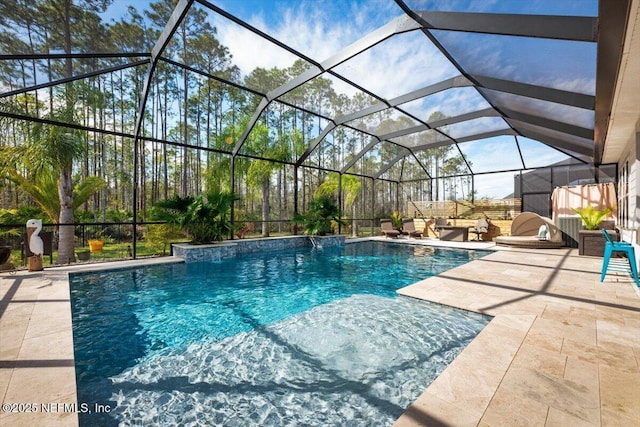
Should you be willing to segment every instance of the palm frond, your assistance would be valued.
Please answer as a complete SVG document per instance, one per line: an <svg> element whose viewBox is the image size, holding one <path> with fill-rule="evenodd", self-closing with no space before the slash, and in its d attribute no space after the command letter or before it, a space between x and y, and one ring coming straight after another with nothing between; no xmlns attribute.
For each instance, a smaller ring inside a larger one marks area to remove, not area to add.
<svg viewBox="0 0 640 427"><path fill-rule="evenodd" d="M77 184L74 189L72 207L74 210L79 207L87 201L96 193L107 186L106 180L96 176L89 176Z"/></svg>
<svg viewBox="0 0 640 427"><path fill-rule="evenodd" d="M32 179L28 179L15 172L10 177L19 187L23 191L27 193L32 198L34 202L40 206L52 222L57 222L60 214L60 200L58 195L57 180L52 172L43 172Z"/></svg>

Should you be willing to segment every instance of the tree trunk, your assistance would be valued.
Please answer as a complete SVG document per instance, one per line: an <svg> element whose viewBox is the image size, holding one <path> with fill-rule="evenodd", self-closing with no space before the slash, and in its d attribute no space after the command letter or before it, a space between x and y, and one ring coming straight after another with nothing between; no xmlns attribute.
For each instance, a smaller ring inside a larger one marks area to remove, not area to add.
<svg viewBox="0 0 640 427"><path fill-rule="evenodd" d="M351 208L352 212L352 237L356 237L358 236L357 231L357 225L356 218L357 212L356 205L355 201L354 201Z"/></svg>
<svg viewBox="0 0 640 427"><path fill-rule="evenodd" d="M271 180L267 179L262 182L262 237L269 237L269 199L270 185L270 181Z"/></svg>
<svg viewBox="0 0 640 427"><path fill-rule="evenodd" d="M59 190L60 206L60 216L58 220L59 229L58 255L55 263L59 265L69 263L75 261L74 248L74 226L64 224L73 224L74 220L74 216L72 206L72 197L73 185L71 177L72 175L70 168L62 168L60 175Z"/></svg>
<svg viewBox="0 0 640 427"><path fill-rule="evenodd" d="M188 114L189 102L188 93L189 83L187 70L184 68L183 73L184 95L183 100L184 107L183 112L183 127L182 142L185 144L189 144L188 126ZM189 151L186 145L183 149L182 180L182 196L185 197L189 194L189 164L188 160ZM181 34L183 53L183 60L188 64L187 55L187 42L186 27L184 21L180 28Z"/></svg>
<svg viewBox="0 0 640 427"><path fill-rule="evenodd" d="M167 132L168 110L169 109L165 107L168 105L168 77L164 81L163 98L164 102L162 106L162 131L161 138L166 141L167 138ZM164 199L167 199L169 196L169 177L168 160L167 145L162 143L163 151L163 166L164 188L163 187L164 195Z"/></svg>
<svg viewBox="0 0 640 427"><path fill-rule="evenodd" d="M283 170L281 169L278 170L277 185L277 196L278 214L278 219L282 219L282 186L283 178L282 180ZM282 233L282 222L278 222L278 231Z"/></svg>

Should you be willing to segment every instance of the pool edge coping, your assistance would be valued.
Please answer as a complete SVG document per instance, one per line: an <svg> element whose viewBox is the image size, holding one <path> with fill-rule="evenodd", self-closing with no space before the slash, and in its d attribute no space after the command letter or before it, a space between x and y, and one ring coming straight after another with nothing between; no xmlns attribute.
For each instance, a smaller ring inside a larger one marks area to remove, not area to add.
<svg viewBox="0 0 640 427"><path fill-rule="evenodd" d="M81 402L77 402L77 386L76 382L73 333L71 302L71 295L70 274L79 273L86 273L144 267L148 266L175 263L184 263L186 260L173 256L98 263L94 263L47 267L41 272L29 272L22 270L15 275L39 276L45 280L50 280L52 285L59 284L67 298L64 309L67 314L63 328L70 337L70 348L58 349L72 355L73 367L67 373L66 380L60 382L68 385L73 384L73 393L64 395L64 402L59 395L57 400L40 398L39 403L73 402L78 406ZM389 243L398 243L418 245L424 245L457 249L473 249L466 247L459 247L459 245L430 245L434 241L411 239L388 239L373 237L366 237L357 239L346 239L345 244L367 241L381 241ZM0 413L0 420L14 421L18 425L41 425L51 426L53 419L41 416L35 423L32 417L27 423L21 423L21 419L25 418L27 414L12 414ZM57 413L58 417L54 420L56 425L77 426L79 422L77 414ZM45 349L49 346L45 335L39 345ZM11 385L11 378L5 390L5 398L9 393ZM50 387L47 392L56 396L54 392L55 387ZM57 372L60 367L43 368L50 369Z"/></svg>

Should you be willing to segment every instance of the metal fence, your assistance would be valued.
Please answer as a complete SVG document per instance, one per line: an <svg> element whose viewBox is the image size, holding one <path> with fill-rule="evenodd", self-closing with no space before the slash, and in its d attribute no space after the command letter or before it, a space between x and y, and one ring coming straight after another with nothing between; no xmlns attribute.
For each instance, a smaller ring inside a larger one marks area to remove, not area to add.
<svg viewBox="0 0 640 427"><path fill-rule="evenodd" d="M88 247L91 240L97 240L102 241L104 245L125 245L114 254L118 258L127 258L133 255L131 248L133 240L133 223L82 223L72 225L75 229L74 234L75 238L74 245L76 252ZM14 254L14 262L18 256L22 264L26 263L26 258L32 255L28 248L26 226L22 224L0 224L0 246L9 246ZM53 252L57 251L58 245L58 224L44 223L40 234L45 244L45 261L53 262ZM161 222L148 222L138 224L138 239L144 238L144 229L150 225L165 224Z"/></svg>
<svg viewBox="0 0 640 427"><path fill-rule="evenodd" d="M154 226L166 224L165 222L145 222L137 224L137 240L134 245L133 223L127 222L118 223L73 223L75 239L74 245L77 258L82 254L90 251L91 241L97 240L102 242L104 250L98 254L91 254L92 259L99 258L106 261L110 258L116 260L144 256L161 256L170 254L170 243L178 241L185 242L189 240L187 236L179 237L159 245L150 245L150 238ZM235 221L233 239L250 238L258 238L262 236L263 227L268 227L269 235L273 237L300 234L304 231L301 226L289 220L272 220L268 221L254 220ZM12 251L14 265L19 262L24 265L28 256L32 255L28 248L26 228L25 224L0 224L0 246L9 246ZM353 227L355 227L357 236L372 236L380 234L379 220L370 218L345 219L343 225L334 224L334 234L353 235ZM45 251L44 263L54 263L58 245L58 224L44 223L40 233L44 240L49 239L50 244L45 243L45 248L51 248L50 252ZM141 254L140 247L144 249Z"/></svg>

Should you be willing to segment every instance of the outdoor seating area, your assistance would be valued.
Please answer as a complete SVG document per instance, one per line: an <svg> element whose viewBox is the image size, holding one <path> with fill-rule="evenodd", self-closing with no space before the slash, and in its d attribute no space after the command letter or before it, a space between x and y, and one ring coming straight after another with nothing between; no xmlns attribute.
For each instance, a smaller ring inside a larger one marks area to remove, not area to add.
<svg viewBox="0 0 640 427"><path fill-rule="evenodd" d="M498 236L494 240L497 244L517 247L545 249L546 248L561 248L566 244L562 239L562 234L558 227L548 218L539 215L532 212L523 212L514 219L512 224L510 236Z"/></svg>
<svg viewBox="0 0 640 427"><path fill-rule="evenodd" d="M381 232L385 237L390 238L396 238L400 236L406 236L410 238L423 238L423 232L416 229L413 219L409 218L402 218L402 227L398 228L394 227L392 219L380 219Z"/></svg>
<svg viewBox="0 0 640 427"><path fill-rule="evenodd" d="M464 221L454 220L463 224L459 225L452 225L450 220L442 218L402 218L402 227L397 227L393 225L393 220L389 218L380 219L380 231L383 236L390 238L396 238L404 236L410 238L422 239L423 238L434 238L443 241L465 242L470 241L469 234L472 233L477 236L473 241L481 241L481 237L488 235L490 224L487 219L479 219L474 226L464 225Z"/></svg>
<svg viewBox="0 0 640 427"><path fill-rule="evenodd" d="M480 241L479 236L488 232L488 222L485 220L479 220L475 227L449 225L451 224L448 220L440 218L424 220L424 219L402 218L402 228L394 227L392 219L380 219L381 234L388 238L397 238L403 236L410 238L422 239L428 236L430 229L437 239L444 241L448 241L465 242L469 241L469 232L476 233L477 237L475 240ZM416 227L417 220L422 225L421 230Z"/></svg>

